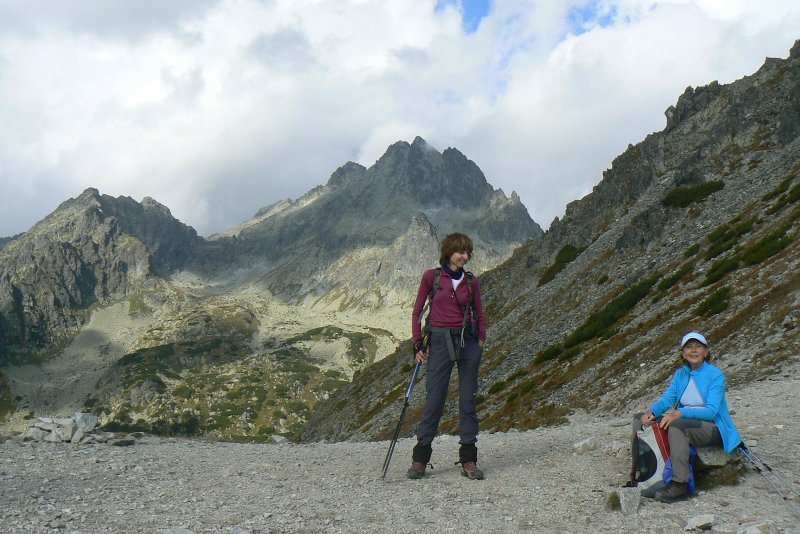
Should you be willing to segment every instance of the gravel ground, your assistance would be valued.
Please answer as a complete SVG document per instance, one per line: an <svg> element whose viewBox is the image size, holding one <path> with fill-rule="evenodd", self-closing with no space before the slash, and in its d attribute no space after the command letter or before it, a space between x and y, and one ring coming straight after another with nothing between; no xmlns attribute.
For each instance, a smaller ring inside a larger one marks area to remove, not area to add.
<svg viewBox="0 0 800 534"><path fill-rule="evenodd" d="M523 432L482 434L479 441L480 463L488 478L475 482L461 476L459 467L453 465L458 449L457 437L441 436L434 444L433 470L420 482L404 478L414 440L399 441L386 481L380 480L380 470L388 443L240 444L183 439L144 437L131 447L35 443L9 439L0 445L0 530L7 532L44 532L56 529L72 532L354 532L683 532L688 520L702 514L714 514L714 529L734 529L752 520L770 521L777 532L800 532L800 520L758 474L750 470L739 484L701 492L688 501L669 505L645 499L636 515L605 510L605 492L623 483L628 473L627 446L616 455L608 445L577 455L572 444L594 435L606 443L627 441L629 418L576 414L568 425ZM767 461L800 488L800 427L796 426L800 380L761 381L728 394L735 419L743 435Z"/></svg>

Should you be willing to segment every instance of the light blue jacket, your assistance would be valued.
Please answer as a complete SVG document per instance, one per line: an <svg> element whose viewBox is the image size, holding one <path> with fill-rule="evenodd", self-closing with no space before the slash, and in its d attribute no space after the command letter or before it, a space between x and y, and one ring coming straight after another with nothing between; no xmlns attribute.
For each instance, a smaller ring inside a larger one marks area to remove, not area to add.
<svg viewBox="0 0 800 534"><path fill-rule="evenodd" d="M668 388L661 398L649 408L657 418L677 404L682 418L712 421L718 426L725 450L728 454L738 447L742 440L731 418L728 408L725 395L725 377L722 371L712 364L705 362L696 370L691 370L687 364L677 370ZM685 407L678 402L689 383L690 377L693 378L699 392L705 402L705 407Z"/></svg>

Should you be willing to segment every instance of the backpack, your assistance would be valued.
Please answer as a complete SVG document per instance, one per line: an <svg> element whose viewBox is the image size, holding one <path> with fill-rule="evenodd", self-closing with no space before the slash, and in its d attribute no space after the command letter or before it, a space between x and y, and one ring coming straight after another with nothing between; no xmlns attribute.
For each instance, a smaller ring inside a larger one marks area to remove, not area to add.
<svg viewBox="0 0 800 534"><path fill-rule="evenodd" d="M631 482L627 485L638 486L644 496L651 497L660 489L668 485L672 478L672 468L670 458L670 450L668 438L668 430L662 428L657 424L653 424L634 434L632 442L632 453ZM687 493L692 494L694 490L694 477L692 465L696 454L694 447L690 445L690 474Z"/></svg>

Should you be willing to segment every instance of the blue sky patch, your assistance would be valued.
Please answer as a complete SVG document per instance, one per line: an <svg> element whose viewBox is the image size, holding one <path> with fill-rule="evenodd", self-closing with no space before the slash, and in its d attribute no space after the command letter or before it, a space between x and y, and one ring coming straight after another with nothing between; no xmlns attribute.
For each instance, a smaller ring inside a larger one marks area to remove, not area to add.
<svg viewBox="0 0 800 534"><path fill-rule="evenodd" d="M617 6L613 5L609 8L603 9L602 3L598 0L592 0L580 7L576 7L570 10L568 18L570 30L577 35L584 33L594 26L607 27L613 24L618 14Z"/></svg>
<svg viewBox="0 0 800 534"><path fill-rule="evenodd" d="M438 0L435 10L439 11L450 5L461 6L462 16L462 24L466 33L474 33L478 28L482 19L489 14L491 7L491 0Z"/></svg>

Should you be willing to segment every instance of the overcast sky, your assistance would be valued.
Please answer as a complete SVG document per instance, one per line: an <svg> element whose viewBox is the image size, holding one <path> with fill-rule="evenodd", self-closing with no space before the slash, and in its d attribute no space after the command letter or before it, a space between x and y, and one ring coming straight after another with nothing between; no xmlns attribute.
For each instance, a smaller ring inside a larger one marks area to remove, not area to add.
<svg viewBox="0 0 800 534"><path fill-rule="evenodd" d="M800 32L800 3L795 0L606 0L582 1L530 0L70 0L0 0L0 237L23 232L65 200L92 186L111 196L152 197L169 207L176 217L206 235L245 221L259 208L284 198L297 198L350 159L370 167L392 143L421 136L440 151L454 146L480 166L490 183L506 192L517 191L532 217L546 229L568 202L588 194L616 155L665 125L664 112L688 86L730 82L757 70L766 57L785 57Z"/></svg>

